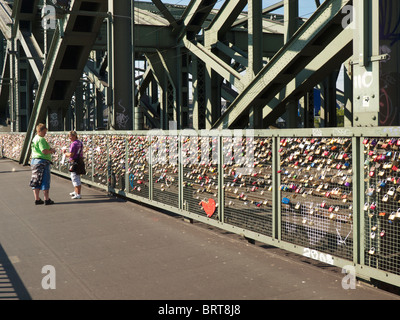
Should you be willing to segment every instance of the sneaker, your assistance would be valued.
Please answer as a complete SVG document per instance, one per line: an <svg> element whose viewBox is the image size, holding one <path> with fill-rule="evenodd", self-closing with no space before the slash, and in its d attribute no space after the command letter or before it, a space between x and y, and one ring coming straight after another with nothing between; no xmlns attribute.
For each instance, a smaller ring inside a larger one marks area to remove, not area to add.
<svg viewBox="0 0 400 320"><path fill-rule="evenodd" d="M40 200L35 200L35 205L43 204L45 202L43 200L39 199Z"/></svg>
<svg viewBox="0 0 400 320"><path fill-rule="evenodd" d="M70 199L81 199L81 195L80 194L76 194Z"/></svg>
<svg viewBox="0 0 400 320"><path fill-rule="evenodd" d="M54 204L54 201L50 199L46 200L44 202L45 205L50 205Z"/></svg>
<svg viewBox="0 0 400 320"><path fill-rule="evenodd" d="M76 194L74 190L73 192L69 193L70 196L75 196Z"/></svg>

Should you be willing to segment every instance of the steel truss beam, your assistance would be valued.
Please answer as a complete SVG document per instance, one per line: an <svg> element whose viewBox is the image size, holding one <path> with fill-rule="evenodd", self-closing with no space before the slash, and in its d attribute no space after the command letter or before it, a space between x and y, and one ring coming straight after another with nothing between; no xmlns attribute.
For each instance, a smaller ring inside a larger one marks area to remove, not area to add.
<svg viewBox="0 0 400 320"><path fill-rule="evenodd" d="M278 117L282 116L296 127L298 101L304 101L303 109L309 127L313 107L311 93L316 86L322 85L323 105L322 115L327 114L328 101L335 101L333 90L338 69L346 61L346 107L346 125L379 125L379 81L367 88L355 87L351 84L367 73L379 79L379 64L385 57L379 53L378 6L373 0L354 2L350 0L337 0L315 1L316 12L307 20L298 17L299 1L281 1L262 9L260 0L240 0L224 1L217 11L214 7L220 2L213 0L191 0L188 6L171 5L159 0L135 3L135 10L131 12L114 12L107 27L102 21L116 0L103 0L108 8L94 11L79 7L80 0L73 0L68 14L63 18L62 10L57 12L59 26L55 33L50 48L38 36L38 18L41 1L15 0L12 11L5 0L0 0L0 29L7 40L8 51L3 68L3 78L13 80L1 82L0 101L10 100L13 115L20 116L20 93L28 88L18 85L19 73L29 63L28 71L39 85L35 90L36 97L28 130L33 131L34 123L47 117L49 110L57 112L60 119L60 128L52 125L51 130L65 129L67 109L81 75L94 85L86 88L105 94L109 115L109 125L115 129L119 100L119 90L123 87L128 102L124 104L131 118L125 130L158 127L168 129L172 120L178 129L192 126L197 129L210 128L264 128L275 125ZM82 46L82 41L72 39L74 32L68 29L69 22L84 17L99 21L96 35L87 33L82 56L74 60L79 67L75 71L58 68L61 63L72 63L73 53L63 60L67 48ZM353 7L358 17L354 28L344 28L342 23L348 13L341 10L349 6ZM144 61L143 81L135 82L135 70L129 66L135 59ZM125 19L132 35L121 36L116 27L118 19ZM91 49L100 55L101 66L87 60ZM193 112L193 125L188 122L190 112ZM336 125L335 117L324 124ZM282 8L285 14L274 14L275 10ZM367 100L375 103L366 109ZM67 90L61 83L71 83ZM96 3L98 0L88 0L84 3ZM61 93L62 99L51 99ZM334 117L335 109L329 110ZM93 42L97 34L99 41ZM191 101L193 111L189 107Z"/></svg>
<svg viewBox="0 0 400 320"><path fill-rule="evenodd" d="M341 21L342 17L341 11L344 6L351 3L351 1L345 0L335 0L324 2L315 13L298 31L263 69L236 99L224 114L213 126L215 128L230 128L235 126L235 123L248 113L250 107L254 105L254 100L260 101L258 108L263 107L263 101L273 98L284 86L287 83L310 62L315 54L323 49L324 42L328 39L334 38L342 29Z"/></svg>

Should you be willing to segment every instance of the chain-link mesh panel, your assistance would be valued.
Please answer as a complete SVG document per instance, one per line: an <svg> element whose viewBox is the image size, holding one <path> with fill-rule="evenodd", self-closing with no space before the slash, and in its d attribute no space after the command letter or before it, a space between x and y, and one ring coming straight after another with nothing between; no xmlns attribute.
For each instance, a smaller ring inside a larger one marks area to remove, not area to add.
<svg viewBox="0 0 400 320"><path fill-rule="evenodd" d="M364 144L364 167L365 189L365 202L363 206L363 210L365 222L365 264L372 267L391 272L396 274L400 274L400 186L400 168L399 155L400 139L365 138L363 142Z"/></svg>
<svg viewBox="0 0 400 320"><path fill-rule="evenodd" d="M109 147L110 173L110 187L118 189L125 190L125 176L126 170L125 166L126 160L126 135L112 135L109 140Z"/></svg>
<svg viewBox="0 0 400 320"><path fill-rule="evenodd" d="M224 222L236 226L268 236L272 235L272 138L236 137L231 138L223 137L224 173Z"/></svg>
<svg viewBox="0 0 400 320"><path fill-rule="evenodd" d="M23 144L25 138L25 134L6 134L2 135L2 156L13 160L19 160L21 155L21 152Z"/></svg>
<svg viewBox="0 0 400 320"><path fill-rule="evenodd" d="M103 185L107 185L108 176L107 149L107 135L92 135L92 152L93 162L92 160L93 166L93 180L97 183Z"/></svg>
<svg viewBox="0 0 400 320"><path fill-rule="evenodd" d="M280 149L281 195L282 239L289 242L347 259L352 259L353 251L352 185L353 181L351 139L345 138L283 138L280 142Z"/></svg>
<svg viewBox="0 0 400 320"><path fill-rule="evenodd" d="M67 135L63 134L63 135L52 134L50 135L46 135L46 139L50 146L55 149L56 153L52 155L52 169L57 170L61 172L68 173L68 161L69 159L64 156L63 150L67 149L68 151L68 142L69 140Z"/></svg>
<svg viewBox="0 0 400 320"><path fill-rule="evenodd" d="M129 192L138 196L146 198L149 198L149 165L148 161L149 151L149 137L145 136L127 136L128 142L128 163L129 185Z"/></svg>
<svg viewBox="0 0 400 320"><path fill-rule="evenodd" d="M183 138L182 146L183 176L183 189L184 209L190 212L216 219L218 218L218 212L217 208L218 202L218 151L217 147L218 139L209 137L199 137L187 137Z"/></svg>
<svg viewBox="0 0 400 320"><path fill-rule="evenodd" d="M83 156L85 165L86 173L85 175L81 175L82 179L90 180L92 179L93 171L92 160L93 162L93 147L92 143L93 135L89 134L83 134L78 137L81 141L83 145Z"/></svg>
<svg viewBox="0 0 400 320"><path fill-rule="evenodd" d="M179 207L179 190L178 167L178 140L177 136L164 136L162 135L153 137L151 145L152 158L153 200L175 207Z"/></svg>

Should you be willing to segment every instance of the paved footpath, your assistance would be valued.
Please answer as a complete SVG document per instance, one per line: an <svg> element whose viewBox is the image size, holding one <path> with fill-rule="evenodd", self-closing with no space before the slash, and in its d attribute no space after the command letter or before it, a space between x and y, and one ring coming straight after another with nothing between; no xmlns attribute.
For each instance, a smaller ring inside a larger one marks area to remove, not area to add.
<svg viewBox="0 0 400 320"><path fill-rule="evenodd" d="M190 224L178 216L162 213L134 202L109 196L103 191L83 185L83 199L71 200L69 194L72 190L72 183L67 179L53 174L50 195L56 204L49 206L35 206L32 192L28 185L30 178L30 168L7 159L0 159L0 299L67 300L214 300L362 300L399 300L400 296L395 295L360 282L355 290L346 290L342 288L341 282L344 275L337 268L321 266L304 258L278 249L250 243L239 237L199 223ZM44 289L55 283L55 289Z"/></svg>

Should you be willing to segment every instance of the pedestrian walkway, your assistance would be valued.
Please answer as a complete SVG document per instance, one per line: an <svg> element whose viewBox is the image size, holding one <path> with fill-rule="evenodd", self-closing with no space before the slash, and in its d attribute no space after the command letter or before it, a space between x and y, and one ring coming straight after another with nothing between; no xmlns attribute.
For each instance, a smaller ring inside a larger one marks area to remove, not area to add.
<svg viewBox="0 0 400 320"><path fill-rule="evenodd" d="M399 299L400 297L359 281L355 290L342 289L343 274L336 268L323 266L282 250L248 242L238 236L198 223L190 224L178 216L159 212L131 201L109 196L105 192L92 187L83 186L83 199L73 201L68 194L72 191L72 183L64 177L52 175L50 196L55 202L54 206L34 205L33 194L28 185L30 178L30 168L7 159L0 159L0 206L0 299L24 299L45 300L64 299L195 300L272 300L291 299L298 300L321 299L384 300ZM52 285L54 279L55 289L45 289L46 285ZM50 265L56 273L43 268Z"/></svg>

